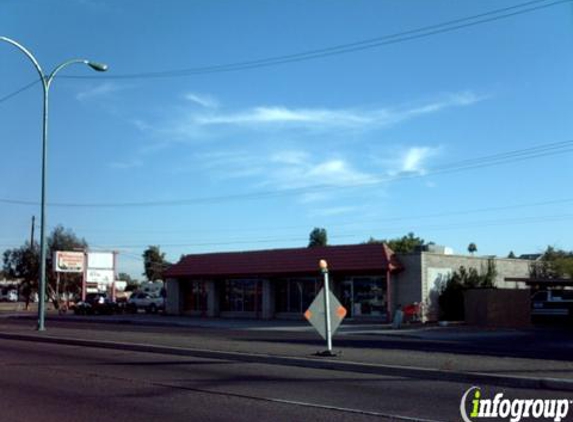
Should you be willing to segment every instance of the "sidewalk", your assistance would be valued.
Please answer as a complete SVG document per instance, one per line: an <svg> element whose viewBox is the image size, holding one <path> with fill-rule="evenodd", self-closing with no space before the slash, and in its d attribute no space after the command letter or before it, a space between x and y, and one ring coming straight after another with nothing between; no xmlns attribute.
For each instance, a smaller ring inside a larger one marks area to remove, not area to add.
<svg viewBox="0 0 573 422"><path fill-rule="evenodd" d="M511 357L495 357L464 353L424 352L424 346L440 342L448 344L461 334L472 338L495 337L513 335L516 339L525 334L518 332L493 330L417 328L401 331L393 331L385 327L350 325L342 327L343 334L334 336L334 350L340 354L335 358L318 358L313 354L324 349L323 341L303 322L275 321L242 321L190 319L178 320L171 317L136 315L138 324L133 319L109 321L93 318L94 323L81 322L73 317L48 318L47 331L40 333L34 331L34 319L0 320L0 337L53 342L94 347L115 347L127 350L195 356L209 356L219 358L328 368L333 369L470 382L480 382L519 387L573 390L573 362L560 360L530 359ZM163 320L166 322L155 326L149 324Z"/></svg>

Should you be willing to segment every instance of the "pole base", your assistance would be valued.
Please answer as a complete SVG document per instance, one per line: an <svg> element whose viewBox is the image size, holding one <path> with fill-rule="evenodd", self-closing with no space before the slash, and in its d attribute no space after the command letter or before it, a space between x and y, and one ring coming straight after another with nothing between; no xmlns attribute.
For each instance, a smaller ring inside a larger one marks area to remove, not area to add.
<svg viewBox="0 0 573 422"><path fill-rule="evenodd" d="M324 357L336 357L337 355L337 354L331 351L327 350L319 352L317 352L315 354L315 356Z"/></svg>

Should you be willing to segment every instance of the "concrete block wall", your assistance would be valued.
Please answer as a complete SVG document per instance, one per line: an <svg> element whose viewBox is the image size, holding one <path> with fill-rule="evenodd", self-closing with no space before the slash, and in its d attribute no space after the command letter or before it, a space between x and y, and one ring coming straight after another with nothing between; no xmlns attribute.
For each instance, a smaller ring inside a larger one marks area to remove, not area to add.
<svg viewBox="0 0 573 422"><path fill-rule="evenodd" d="M404 266L404 270L396 275L391 276L394 280L393 286L395 294L394 295L392 305L394 309L398 304L405 305L422 301L424 296L423 287L421 281L422 268L421 266L422 262L419 254L403 254L398 257L400 263Z"/></svg>
<svg viewBox="0 0 573 422"><path fill-rule="evenodd" d="M179 280L175 279L166 279L166 313L173 315L181 315L183 307L182 304L182 297L180 288L180 284Z"/></svg>
<svg viewBox="0 0 573 422"><path fill-rule="evenodd" d="M450 268L456 272L462 265L466 268L475 268L481 272L485 272L490 258L486 256L448 255L423 252L422 255L423 263L426 268ZM509 283L504 281L504 277L529 277L529 273L530 261L526 260L514 259L493 258L497 272L495 283L496 288L525 288L523 284L512 282ZM422 276L427 277L427 272Z"/></svg>
<svg viewBox="0 0 573 422"><path fill-rule="evenodd" d="M398 259L406 269L397 275L395 304L399 303L403 305L415 302L424 302L424 320L437 320L439 315L438 296L439 298L438 285L446 281L451 274L462 266L466 268L475 268L481 272L485 272L487 268L489 257L463 255L450 255L428 252L419 252L407 254L398 254ZM528 277L530 261L515 259L494 259L497 272L495 283L496 288L526 288L525 283L513 282L505 282L504 277Z"/></svg>

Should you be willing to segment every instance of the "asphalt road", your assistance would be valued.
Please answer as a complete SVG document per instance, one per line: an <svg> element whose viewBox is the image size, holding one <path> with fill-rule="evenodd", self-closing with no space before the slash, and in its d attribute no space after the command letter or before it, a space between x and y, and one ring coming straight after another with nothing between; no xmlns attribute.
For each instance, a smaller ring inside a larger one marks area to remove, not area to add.
<svg viewBox="0 0 573 422"><path fill-rule="evenodd" d="M447 353L462 355L500 357L511 357L533 359L571 361L573 354L573 327L540 326L535 328L520 330L475 330L465 327L421 331L416 334L401 335L401 331L386 333L362 333L358 330L336 335L334 339L335 348L349 348L360 350L366 349ZM324 347L324 342L307 324L301 325L307 331L281 329L282 321L274 322L279 326L275 329L263 321L260 328L243 327L239 322L235 328L230 321L226 327L217 327L203 326L204 321L189 319L189 326L179 326L155 325L145 322L145 315L140 315L142 321L133 324L128 320L124 322L106 322L106 317L89 317L85 318L65 317L47 320L48 331L51 327L67 330L87 330L104 333L110 331L115 334L124 333L127 337L133 332L155 336L165 336L182 337L188 340L194 337L199 338L199 343L194 347L201 347L207 339L216 349L218 341L242 343L238 350L243 350L248 343L263 343L270 349L281 349L291 347L305 347L312 351L319 350ZM0 329L15 327L25 327L33 329L36 323L33 315L28 319L0 319ZM158 316L159 320L168 323L171 318Z"/></svg>
<svg viewBox="0 0 573 422"><path fill-rule="evenodd" d="M471 386L457 383L430 381L332 371L208 359L184 358L173 356L1 340L0 345L0 418L3 422L97 422L106 420L125 421L318 421L414 420L459 421L459 406L462 395ZM573 394L541 391L513 390L481 386L484 396L502 392L508 397L535 398L573 398Z"/></svg>

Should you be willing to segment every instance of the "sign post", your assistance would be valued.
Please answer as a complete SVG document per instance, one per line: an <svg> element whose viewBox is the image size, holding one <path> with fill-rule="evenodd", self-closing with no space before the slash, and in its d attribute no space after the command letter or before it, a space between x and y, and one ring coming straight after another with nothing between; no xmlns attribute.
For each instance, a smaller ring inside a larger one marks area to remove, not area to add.
<svg viewBox="0 0 573 422"><path fill-rule="evenodd" d="M324 277L324 286L315 298L311 305L305 313L304 316L318 332L327 342L327 350L316 354L322 356L336 356L332 351L332 336L335 332L346 315L347 311L340 303L334 294L330 291L329 284L328 266L326 260L321 260L319 264Z"/></svg>
<svg viewBox="0 0 573 422"><path fill-rule="evenodd" d="M325 292L324 297L325 319L325 325L327 345L327 353L331 355L332 353L332 339L331 320L331 316L329 311L330 309L330 298L329 279L328 268L326 260L320 260L319 265L324 278L324 288Z"/></svg>

